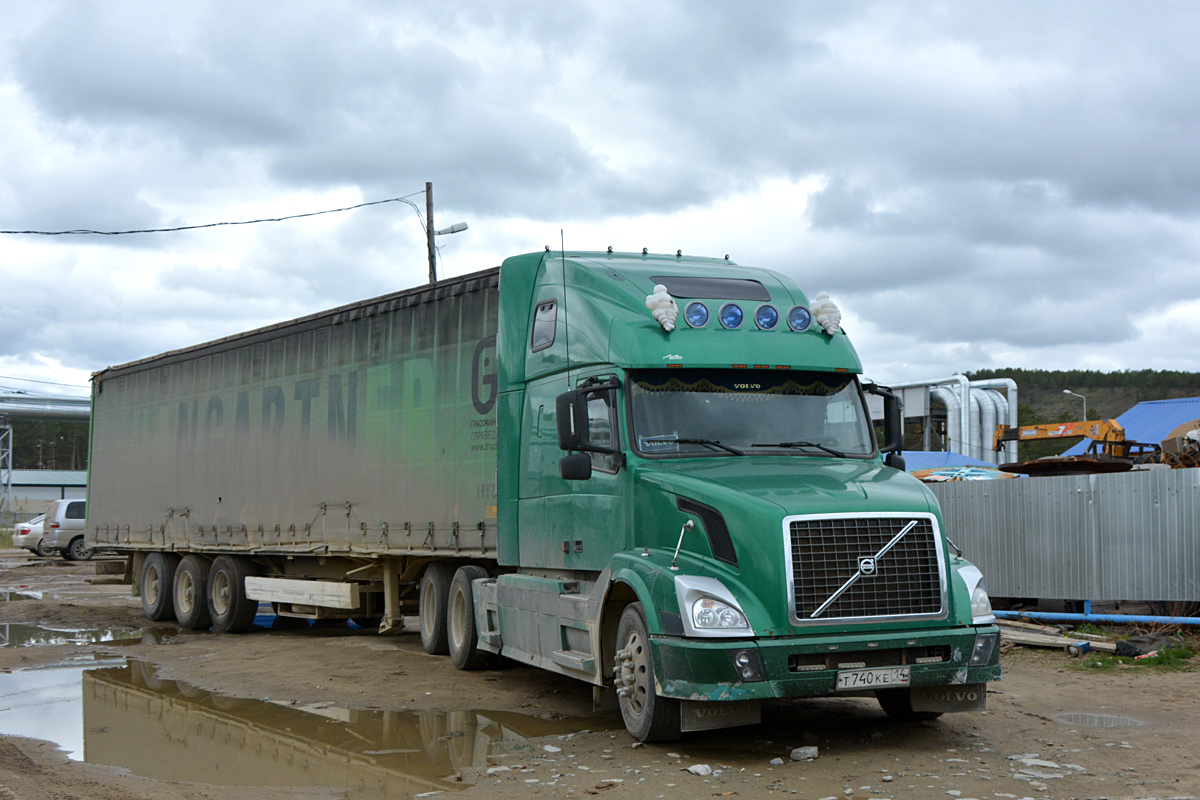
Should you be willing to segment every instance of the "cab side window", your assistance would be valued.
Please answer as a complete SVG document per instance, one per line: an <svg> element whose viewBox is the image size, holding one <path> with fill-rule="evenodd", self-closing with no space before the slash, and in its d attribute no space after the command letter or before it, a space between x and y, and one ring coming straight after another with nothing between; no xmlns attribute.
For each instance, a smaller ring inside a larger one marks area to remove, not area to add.
<svg viewBox="0 0 1200 800"><path fill-rule="evenodd" d="M557 315L557 300L548 300L537 305L534 316L531 338L531 352L535 353L548 348L553 345L555 339Z"/></svg>
<svg viewBox="0 0 1200 800"><path fill-rule="evenodd" d="M587 404L588 420L588 440L596 446L619 449L619 443L617 439L616 398L616 391L606 391L589 395ZM617 472L617 456L609 453L590 452L594 468L606 472Z"/></svg>

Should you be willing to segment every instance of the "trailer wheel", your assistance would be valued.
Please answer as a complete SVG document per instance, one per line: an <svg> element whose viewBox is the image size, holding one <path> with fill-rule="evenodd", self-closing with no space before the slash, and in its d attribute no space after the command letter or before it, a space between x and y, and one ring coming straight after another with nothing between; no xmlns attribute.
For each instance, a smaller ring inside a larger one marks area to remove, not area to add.
<svg viewBox="0 0 1200 800"><path fill-rule="evenodd" d="M450 586L447 613L447 635L449 652L454 665L461 670L477 670L486 666L490 653L479 650L477 646L477 630L471 581L487 577L487 572L483 568L473 565L466 565L457 569Z"/></svg>
<svg viewBox="0 0 1200 800"><path fill-rule="evenodd" d="M237 633L246 631L252 627L258 603L246 597L245 578L255 574L249 561L241 557L222 555L215 559L210 568L206 597L213 631Z"/></svg>
<svg viewBox="0 0 1200 800"><path fill-rule="evenodd" d="M153 552L148 554L143 564L140 579L140 592L143 612L152 621L162 621L171 619L174 615L172 588L179 557L171 553Z"/></svg>
<svg viewBox="0 0 1200 800"><path fill-rule="evenodd" d="M208 584L209 562L200 556L189 554L183 558L175 572L173 588L173 596L175 616L181 627L191 630L206 630L211 624L206 595Z"/></svg>
<svg viewBox="0 0 1200 800"><path fill-rule="evenodd" d="M617 631L616 651L614 673L619 705L626 728L639 741L661 742L676 741L682 737L680 703L679 699L657 696L648 629L642 604L635 602L627 606L621 616Z"/></svg>
<svg viewBox="0 0 1200 800"><path fill-rule="evenodd" d="M420 584L419 607L420 632L422 644L427 653L441 655L449 653L448 639L446 628L448 597L453 572L451 566L440 562L435 562L428 565L422 575Z"/></svg>
<svg viewBox="0 0 1200 800"><path fill-rule="evenodd" d="M883 710L890 718L901 721L911 721L932 720L943 715L939 712L917 712L911 708L911 688L896 688L875 690L876 697Z"/></svg>

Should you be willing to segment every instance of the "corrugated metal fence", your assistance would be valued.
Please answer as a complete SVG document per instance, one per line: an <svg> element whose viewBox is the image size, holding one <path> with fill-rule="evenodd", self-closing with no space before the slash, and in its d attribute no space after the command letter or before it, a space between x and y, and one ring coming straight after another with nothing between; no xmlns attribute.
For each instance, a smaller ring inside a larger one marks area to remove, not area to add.
<svg viewBox="0 0 1200 800"><path fill-rule="evenodd" d="M1200 601L1200 468L1096 475L1026 478L1012 480L947 483L929 486L940 501L948 535L985 574L989 594L998 597L1028 597L1107 601L1125 600Z"/></svg>

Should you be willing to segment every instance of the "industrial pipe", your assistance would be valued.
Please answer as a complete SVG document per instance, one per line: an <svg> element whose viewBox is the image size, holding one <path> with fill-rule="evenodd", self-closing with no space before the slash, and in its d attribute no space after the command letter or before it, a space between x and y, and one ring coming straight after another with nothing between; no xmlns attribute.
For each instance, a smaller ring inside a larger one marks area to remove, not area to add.
<svg viewBox="0 0 1200 800"><path fill-rule="evenodd" d="M1200 617L1186 617L1143 615L1043 612L1012 611L993 611L995 617L1004 619L1075 622L1101 622L1121 624L1151 624L1200 626ZM1085 603L1086 608L1091 603Z"/></svg>
<svg viewBox="0 0 1200 800"><path fill-rule="evenodd" d="M957 423L960 428L960 433L950 433L954 425L949 405L947 408L947 436L950 440L948 449L964 454L968 454L971 443L975 438L970 412L971 396L971 381L960 373L952 376L940 379L909 381L888 384L889 388L895 389L931 386L931 392L940 385L958 384L959 419Z"/></svg>
<svg viewBox="0 0 1200 800"><path fill-rule="evenodd" d="M89 421L91 412L91 398L77 398L50 396L13 395L0 397L0 417L15 419L67 421Z"/></svg>

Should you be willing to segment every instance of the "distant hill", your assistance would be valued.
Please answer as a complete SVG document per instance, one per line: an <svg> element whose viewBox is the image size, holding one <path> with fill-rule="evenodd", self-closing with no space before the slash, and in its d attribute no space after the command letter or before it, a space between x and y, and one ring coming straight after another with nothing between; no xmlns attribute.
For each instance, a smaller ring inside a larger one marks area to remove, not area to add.
<svg viewBox="0 0 1200 800"><path fill-rule="evenodd" d="M1021 424L1034 424L1083 420L1083 402L1077 397L1063 393L1064 388L1087 397L1088 419L1115 418L1141 401L1193 397L1200 396L1200 372L1162 371L1149 370L1104 372L1092 370L1035 370L1007 368L964 373L972 380L1005 377L1016 380L1019 396L1019 419ZM1054 441L1021 445L1020 458L1025 459L1060 453L1079 440L1074 439L1065 444Z"/></svg>

